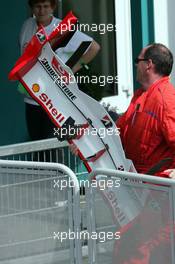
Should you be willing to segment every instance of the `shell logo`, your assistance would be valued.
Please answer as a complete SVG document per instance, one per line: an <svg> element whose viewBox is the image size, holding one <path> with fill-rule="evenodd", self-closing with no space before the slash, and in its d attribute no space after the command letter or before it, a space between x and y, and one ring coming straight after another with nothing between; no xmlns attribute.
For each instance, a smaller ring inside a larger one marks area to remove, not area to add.
<svg viewBox="0 0 175 264"><path fill-rule="evenodd" d="M36 83L32 85L32 88L33 92L37 93L38 91L39 93L40 87L40 86Z"/></svg>

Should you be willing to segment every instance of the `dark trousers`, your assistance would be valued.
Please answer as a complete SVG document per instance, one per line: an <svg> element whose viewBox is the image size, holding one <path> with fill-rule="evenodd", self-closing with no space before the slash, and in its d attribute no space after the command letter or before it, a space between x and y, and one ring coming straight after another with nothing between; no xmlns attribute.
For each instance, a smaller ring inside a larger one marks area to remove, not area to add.
<svg viewBox="0 0 175 264"><path fill-rule="evenodd" d="M30 138L30 140L34 141L35 140L40 140L54 137L54 128L55 126L49 118L48 116L43 109L39 106L33 105L26 103L26 118L28 131ZM43 151L34 153L33 158L34 161L38 161L57 162L62 163L63 159L63 154L61 150L61 149L56 150L56 149L51 150L53 151L47 150L46 149L45 154Z"/></svg>
<svg viewBox="0 0 175 264"><path fill-rule="evenodd" d="M42 106L33 105L26 103L25 102L26 108L26 115L27 127L29 135L31 140L39 140L43 139L50 138L54 137L54 130L53 130L55 126L49 118L47 114L45 112L41 107Z"/></svg>

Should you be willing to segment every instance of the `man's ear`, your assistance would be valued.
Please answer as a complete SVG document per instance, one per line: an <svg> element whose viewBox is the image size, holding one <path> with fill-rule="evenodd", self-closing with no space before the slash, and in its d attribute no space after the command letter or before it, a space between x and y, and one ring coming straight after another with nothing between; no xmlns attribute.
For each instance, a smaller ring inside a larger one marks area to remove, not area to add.
<svg viewBox="0 0 175 264"><path fill-rule="evenodd" d="M150 68L154 67L154 65L152 61L152 59L148 59L147 64L147 69L152 69Z"/></svg>

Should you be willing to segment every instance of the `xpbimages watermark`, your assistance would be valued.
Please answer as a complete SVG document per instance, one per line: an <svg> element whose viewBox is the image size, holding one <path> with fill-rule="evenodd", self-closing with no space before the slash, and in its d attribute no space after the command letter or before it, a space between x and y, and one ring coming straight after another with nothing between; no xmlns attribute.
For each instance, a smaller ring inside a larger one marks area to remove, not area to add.
<svg viewBox="0 0 175 264"><path fill-rule="evenodd" d="M59 80L62 85L65 84L72 84L76 83L83 84L97 84L101 87L103 87L107 85L108 84L117 84L118 82L118 76L106 75L108 76L102 75L98 75L100 76L94 75L90 75L92 76L86 75L77 75L80 73L77 73L76 76L69 74L66 76L59 76ZM54 82L58 81L57 80L57 78L55 78Z"/></svg>
<svg viewBox="0 0 175 264"><path fill-rule="evenodd" d="M119 128L115 127L115 128L112 127L107 129L102 127L98 129L94 127L90 128L92 129L80 127L63 127L61 128L54 128L54 136L58 136L59 138L63 138L68 135L74 137L72 136L78 137L78 136L83 134L84 135L90 135L95 136L99 135L101 137L99 138L104 138L108 135L109 136L115 135L119 136L120 134Z"/></svg>
<svg viewBox="0 0 175 264"><path fill-rule="evenodd" d="M106 241L113 240L119 240L120 238L120 232L114 232L116 233L110 232L103 232L103 231L96 233L98 232L92 232L90 233L87 231L74 232L69 229L69 231L67 232L54 232L53 235L54 240L56 239L61 241L62 242L68 239L71 240L76 240L74 239L83 240L88 240L92 239L93 240L97 240L102 243Z"/></svg>
<svg viewBox="0 0 175 264"><path fill-rule="evenodd" d="M100 24L94 23L91 24L85 23L72 24L69 20L68 23L69 24L62 24L60 25L61 29L61 33L65 32L69 30L70 31L74 31L78 30L84 32L99 32L99 34L103 35L109 32L117 31L117 25L115 24L107 23L98 23Z"/></svg>
<svg viewBox="0 0 175 264"><path fill-rule="evenodd" d="M103 191L109 188L119 188L121 184L120 183L121 179L119 178L115 178L117 179L102 179L89 181L88 179L84 180L83 179L79 179L79 182L80 186L85 186L83 187L89 188L90 186L93 188L97 188ZM54 179L53 182L53 187L54 189L57 188L60 190L65 190L63 189L68 188L75 187L75 182L73 181L69 178L70 179Z"/></svg>

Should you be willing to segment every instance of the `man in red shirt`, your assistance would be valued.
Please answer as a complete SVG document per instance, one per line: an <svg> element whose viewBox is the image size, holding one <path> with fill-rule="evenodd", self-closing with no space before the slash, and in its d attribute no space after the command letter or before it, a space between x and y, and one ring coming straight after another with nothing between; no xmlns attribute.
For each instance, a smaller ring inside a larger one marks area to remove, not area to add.
<svg viewBox="0 0 175 264"><path fill-rule="evenodd" d="M142 50L135 62L137 67L137 81L141 84L141 88L136 91L132 100L125 114L119 118L116 124L120 129L123 147L127 157L132 160L136 168L139 173L146 173L156 164L162 160L168 158L172 158L168 165L162 167L158 175L167 176L163 171L168 168L175 168L175 90L169 79L173 64L173 58L172 54L168 48L161 44L152 44L142 49Z"/></svg>
<svg viewBox="0 0 175 264"><path fill-rule="evenodd" d="M173 57L168 48L161 44L152 44L142 50L135 62L137 66L137 81L141 84L141 88L137 90L126 113L118 119L116 123L120 130L121 137L126 156L133 161L137 171L141 173L146 173L156 164L165 159L170 158L170 163L160 169L157 175L166 176L171 172L170 176L175 177L172 169L175 168L175 89L169 81L169 76L171 72L173 64ZM175 229L174 224L169 222L170 217L169 200L168 196L163 197L161 193L151 190L151 195L146 202L144 208L138 217L128 224L121 228L121 239L115 242L113 256L113 264L131 264L172 263L171 245L172 233ZM159 207L157 208L150 202L153 196ZM71 148L76 155L77 150L76 145ZM166 170L168 167L170 170Z"/></svg>
<svg viewBox="0 0 175 264"><path fill-rule="evenodd" d="M147 173L156 164L165 159L169 158L170 162L160 169L155 175L175 178L175 171L171 168L175 168L175 89L169 81L169 76L171 72L173 64L173 58L172 54L168 48L161 44L152 44L143 49L135 61L137 68L137 81L141 84L141 88L136 91L126 113L117 120L116 124L120 129L123 146L127 158L131 159L139 173ZM133 222L123 228L123 232L121 232L121 240L116 242L114 248L113 264L131 264L172 263L171 245L172 233L175 229L174 225L170 222L168 198L161 198L162 193L151 190L151 194L159 204L160 208L158 211L152 209L149 204L150 200L148 200L143 211Z"/></svg>

